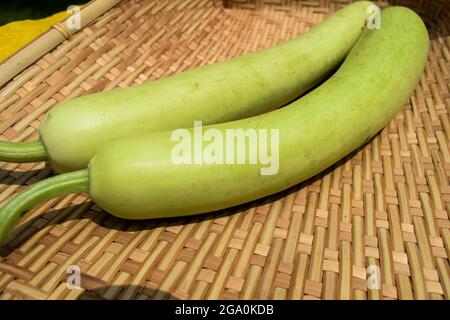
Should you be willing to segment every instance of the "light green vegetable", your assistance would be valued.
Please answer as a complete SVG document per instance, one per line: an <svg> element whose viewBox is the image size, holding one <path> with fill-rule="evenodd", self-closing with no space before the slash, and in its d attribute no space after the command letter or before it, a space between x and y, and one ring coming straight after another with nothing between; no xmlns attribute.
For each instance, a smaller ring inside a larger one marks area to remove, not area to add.
<svg viewBox="0 0 450 320"><path fill-rule="evenodd" d="M62 103L50 111L39 128L40 140L22 144L0 142L0 161L19 162L29 162L47 160L56 171L61 172L86 168L91 157L106 143L120 137L147 132L163 131L181 127L191 127L194 120L202 120L206 124L219 123L261 114L275 109L294 99L333 71L345 57L360 35L369 14L366 8L372 4L367 1L361 1L350 5L332 15L306 33L286 43L255 53L236 58L226 62L206 66L131 88L121 89L81 97Z"/></svg>
<svg viewBox="0 0 450 320"><path fill-rule="evenodd" d="M98 206L116 216L129 219L142 219L196 214L234 206L281 191L309 178L328 167L366 142L388 123L401 109L418 83L425 64L428 50L428 35L422 20L412 11L402 7L392 7L381 11L381 30L365 30L339 70L327 81L318 88L286 107L269 113L238 121L204 127L203 130L214 129L225 135L225 129L279 129L279 171L273 175L261 175L262 164L174 164L172 154L177 142L171 141L172 131L126 137L115 141L103 147L90 161L89 169L61 175L38 183L3 207L0 213L0 240L4 240L7 234L24 211L44 200L66 192L87 191ZM277 149L269 144L271 153ZM188 129L192 135L194 129Z"/></svg>

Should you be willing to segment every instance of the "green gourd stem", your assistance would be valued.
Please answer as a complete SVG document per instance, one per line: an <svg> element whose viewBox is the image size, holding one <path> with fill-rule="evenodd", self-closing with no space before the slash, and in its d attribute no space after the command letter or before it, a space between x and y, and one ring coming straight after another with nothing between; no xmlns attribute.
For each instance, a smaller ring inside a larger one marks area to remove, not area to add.
<svg viewBox="0 0 450 320"><path fill-rule="evenodd" d="M82 192L88 192L89 186L89 176L88 169L85 169L55 176L41 181L33 185L25 191L17 195L0 209L0 245L3 245L10 232L23 215L26 212L39 204L56 197L71 193Z"/></svg>
<svg viewBox="0 0 450 320"><path fill-rule="evenodd" d="M20 163L36 162L43 161L47 160L48 156L45 148L43 143L39 138L39 140L28 142L14 142L0 141L0 161Z"/></svg>

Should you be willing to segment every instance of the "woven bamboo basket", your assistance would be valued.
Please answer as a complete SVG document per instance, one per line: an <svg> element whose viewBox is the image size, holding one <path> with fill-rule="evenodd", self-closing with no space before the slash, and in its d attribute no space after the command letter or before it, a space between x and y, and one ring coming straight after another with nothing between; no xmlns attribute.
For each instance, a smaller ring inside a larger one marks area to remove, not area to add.
<svg viewBox="0 0 450 320"><path fill-rule="evenodd" d="M402 111L369 143L315 178L276 195L236 208L199 216L136 222L118 219L101 210L83 194L67 196L50 201L26 214L1 252L0 263L0 299L450 299L450 221L450 150L450 67L450 15L446 0L393 1L416 9L427 22L431 39L428 63L419 85ZM110 9L31 64L0 88L0 132L4 140L24 141L36 138L38 125L48 110L62 100L118 87L126 87L161 78L184 70L266 48L305 32L329 13L347 4L348 0L227 0L164 0L125 0ZM45 163L22 164L0 163L0 203L4 202L30 185L53 174ZM80 288L70 288L66 285L74 265L81 273Z"/></svg>

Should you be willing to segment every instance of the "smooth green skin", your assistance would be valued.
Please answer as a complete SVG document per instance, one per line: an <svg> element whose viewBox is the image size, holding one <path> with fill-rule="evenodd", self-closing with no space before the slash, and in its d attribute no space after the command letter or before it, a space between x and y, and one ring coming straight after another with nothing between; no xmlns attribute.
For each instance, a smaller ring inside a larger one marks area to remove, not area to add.
<svg viewBox="0 0 450 320"><path fill-rule="evenodd" d="M142 219L197 214L234 206L281 191L309 178L330 166L366 142L387 124L402 108L418 83L426 61L429 41L427 31L421 19L412 11L403 7L392 7L382 11L380 30L365 30L339 70L327 81L318 88L286 107L266 114L247 119L205 127L223 130L227 128L278 128L280 132L280 166L278 174L271 176L263 176L259 174L260 165L174 165L171 160L171 151L176 142L171 141L171 132L156 133L132 136L115 141L102 148L92 159L89 166L90 180L89 192L92 198L99 206L116 216L129 219Z"/></svg>
<svg viewBox="0 0 450 320"><path fill-rule="evenodd" d="M163 131L181 127L191 127L194 120L202 120L204 124L220 123L261 114L275 109L292 100L333 71L345 57L360 35L368 16L367 9L371 2L363 1L352 4L332 15L306 33L286 43L255 53L199 68L138 86L85 96L64 102L50 111L39 128L40 136L45 146L51 166L58 172L63 172L86 168L91 157L106 143L120 137L147 132Z"/></svg>

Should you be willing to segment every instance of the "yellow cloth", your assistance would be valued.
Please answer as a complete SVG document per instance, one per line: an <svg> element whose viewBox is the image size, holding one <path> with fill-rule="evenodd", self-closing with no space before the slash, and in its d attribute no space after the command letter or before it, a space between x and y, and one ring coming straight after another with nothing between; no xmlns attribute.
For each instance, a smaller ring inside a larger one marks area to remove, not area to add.
<svg viewBox="0 0 450 320"><path fill-rule="evenodd" d="M0 28L0 61L1 61L8 57L40 35L46 31L55 24L68 17L70 14L64 11L65 12L60 12L46 18L35 20L25 20L12 22L1 27Z"/></svg>

